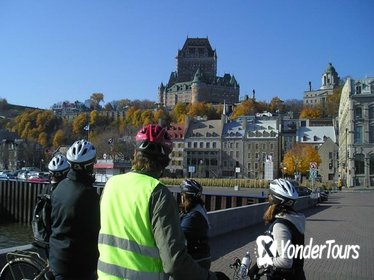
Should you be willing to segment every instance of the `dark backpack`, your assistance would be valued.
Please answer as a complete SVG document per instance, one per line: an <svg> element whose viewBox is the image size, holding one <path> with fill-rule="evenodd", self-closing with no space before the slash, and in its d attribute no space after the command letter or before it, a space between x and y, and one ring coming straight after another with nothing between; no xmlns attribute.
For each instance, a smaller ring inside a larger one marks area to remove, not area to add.
<svg viewBox="0 0 374 280"><path fill-rule="evenodd" d="M293 260L293 265L291 269L277 269L273 272L272 279L302 280L306 280L305 275L303 268L304 264L304 259L296 258L296 256ZM303 233L300 233L294 224L286 219L278 218L269 226L268 233L273 231L273 228L276 223L282 223L290 230L292 238L291 243L295 245L304 245L305 238Z"/></svg>
<svg viewBox="0 0 374 280"><path fill-rule="evenodd" d="M51 203L50 194L42 194L38 196L38 200L36 204L33 212L32 227L34 238L37 244L38 245L45 248L48 247L49 242L49 238L51 234Z"/></svg>

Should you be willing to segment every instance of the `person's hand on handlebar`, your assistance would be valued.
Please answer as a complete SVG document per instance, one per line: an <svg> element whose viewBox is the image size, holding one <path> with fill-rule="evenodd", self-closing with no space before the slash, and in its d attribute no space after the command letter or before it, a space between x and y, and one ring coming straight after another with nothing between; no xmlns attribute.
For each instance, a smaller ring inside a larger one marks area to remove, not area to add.
<svg viewBox="0 0 374 280"><path fill-rule="evenodd" d="M217 271L218 272L214 272L218 280L230 280L230 278L225 274L223 272Z"/></svg>

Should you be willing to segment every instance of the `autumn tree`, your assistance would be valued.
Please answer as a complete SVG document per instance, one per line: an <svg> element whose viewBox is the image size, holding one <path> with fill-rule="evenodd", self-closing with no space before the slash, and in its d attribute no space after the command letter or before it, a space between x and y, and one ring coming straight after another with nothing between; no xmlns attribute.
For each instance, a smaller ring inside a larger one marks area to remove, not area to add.
<svg viewBox="0 0 374 280"><path fill-rule="evenodd" d="M16 132L22 138L32 140L40 144L43 142L43 146L48 145L50 141L51 136L54 132L56 130L62 126L62 120L54 115L52 111L38 110L26 110L16 117L13 126L12 131ZM38 139L43 132L43 139Z"/></svg>
<svg viewBox="0 0 374 280"><path fill-rule="evenodd" d="M100 102L103 102L104 100L104 94L102 93L92 93L90 97L91 102L92 100L92 106L93 104L92 108L94 109L96 109L100 108Z"/></svg>
<svg viewBox="0 0 374 280"><path fill-rule="evenodd" d="M273 113L278 112L276 111L283 112L284 112L284 107L283 103L285 103L278 97L273 97L270 102L269 107L269 111Z"/></svg>
<svg viewBox="0 0 374 280"><path fill-rule="evenodd" d="M47 146L48 142L48 137L47 133L43 132L41 132L38 137L37 139L37 143L45 147Z"/></svg>
<svg viewBox="0 0 374 280"><path fill-rule="evenodd" d="M294 145L291 149L286 152L284 159L282 163L284 170L284 174L292 176L297 173L303 174L307 174L309 170L310 166L310 162L316 162L320 166L321 160L317 150L312 145L304 144L298 144L300 143Z"/></svg>
<svg viewBox="0 0 374 280"><path fill-rule="evenodd" d="M254 114L254 108L255 110L254 101L251 99L249 99L242 102L236 107L235 108L231 116L230 115L230 119L235 119L241 116L252 115Z"/></svg>
<svg viewBox="0 0 374 280"><path fill-rule="evenodd" d="M299 118L302 119L317 119L321 117L321 108L317 106L306 106L308 107L304 107L304 108L301 112Z"/></svg>
<svg viewBox="0 0 374 280"><path fill-rule="evenodd" d="M52 144L54 148L58 148L60 146L64 143L64 139L65 137L64 133L62 129L58 129L60 130L57 130L53 137Z"/></svg>
<svg viewBox="0 0 374 280"><path fill-rule="evenodd" d="M175 122L181 124L183 124L185 120L185 116L186 116L188 111L187 106L187 104L185 103L178 102L174 107L172 113L174 123Z"/></svg>
<svg viewBox="0 0 374 280"><path fill-rule="evenodd" d="M340 103L340 99L343 86L339 86L341 87L336 88L333 90L333 94L328 96L327 98L326 107L326 115L329 117L337 117L338 115L339 107Z"/></svg>
<svg viewBox="0 0 374 280"><path fill-rule="evenodd" d="M73 119L72 126L72 130L73 134L77 137L80 137L85 136L86 139L85 133L87 133L84 129L84 127L88 124L88 120L89 121L87 116L86 113L81 113Z"/></svg>

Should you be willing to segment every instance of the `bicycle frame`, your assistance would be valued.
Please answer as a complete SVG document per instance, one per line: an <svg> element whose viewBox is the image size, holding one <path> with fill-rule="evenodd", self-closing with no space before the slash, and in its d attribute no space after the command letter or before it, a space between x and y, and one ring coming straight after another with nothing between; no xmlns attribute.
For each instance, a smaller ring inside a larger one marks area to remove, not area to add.
<svg viewBox="0 0 374 280"><path fill-rule="evenodd" d="M34 268L37 274L33 276L32 280L36 280L45 279L45 275L49 270L49 265L48 260L46 260L39 255L39 253L31 251L16 251L8 253L6 257L7 263L4 267L2 271L8 266L9 271L14 280L20 280L16 278L16 273L15 269L22 274L22 277L24 277L26 273L22 267L22 265L28 265Z"/></svg>

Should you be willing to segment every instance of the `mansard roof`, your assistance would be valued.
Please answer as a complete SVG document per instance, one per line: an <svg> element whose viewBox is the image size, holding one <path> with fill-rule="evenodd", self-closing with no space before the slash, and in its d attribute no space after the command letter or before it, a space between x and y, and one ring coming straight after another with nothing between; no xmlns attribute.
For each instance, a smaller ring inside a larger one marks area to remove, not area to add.
<svg viewBox="0 0 374 280"><path fill-rule="evenodd" d="M308 126L304 127L300 127L297 131L296 136L296 141L300 143L316 144L323 143L329 138L334 142L336 142L336 138L335 129L333 126Z"/></svg>
<svg viewBox="0 0 374 280"><path fill-rule="evenodd" d="M199 138L204 138L209 137L220 138L222 134L222 124L221 120L191 120L189 124L188 130L186 134L185 135L186 138L190 138L194 137Z"/></svg>
<svg viewBox="0 0 374 280"><path fill-rule="evenodd" d="M189 49L192 48L202 49L206 49L207 53L208 56L211 57L216 55L216 51L212 49L212 48L208 39L209 38L187 38L182 49L180 50L178 50L178 56L189 56Z"/></svg>
<svg viewBox="0 0 374 280"><path fill-rule="evenodd" d="M232 121L225 124L223 130L223 137L226 138L243 138L243 137L245 133L245 129L240 122L236 121Z"/></svg>

